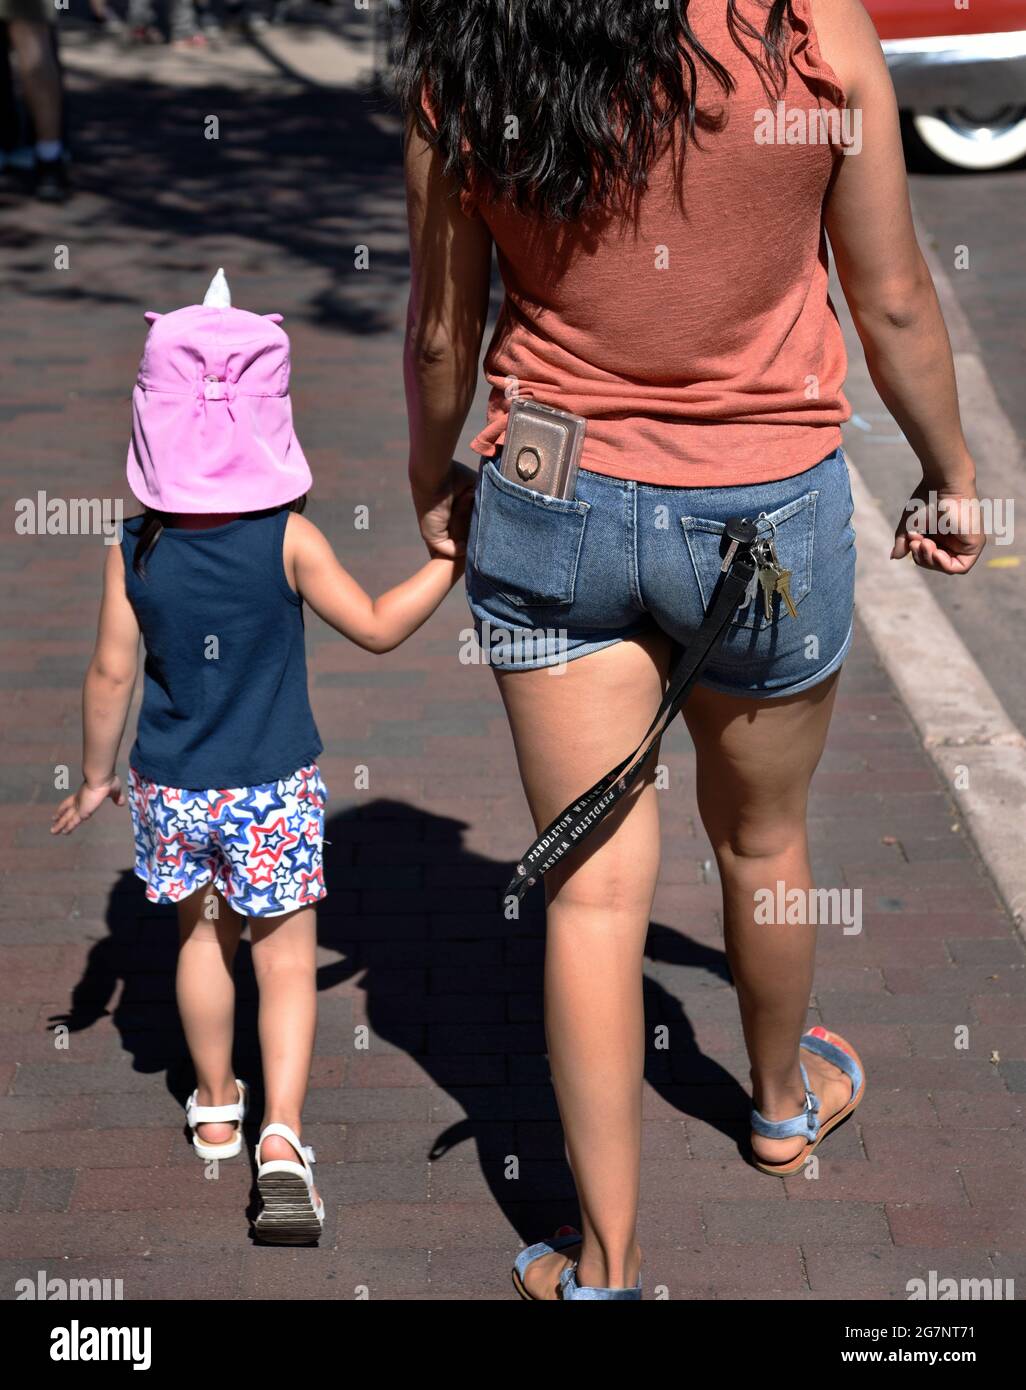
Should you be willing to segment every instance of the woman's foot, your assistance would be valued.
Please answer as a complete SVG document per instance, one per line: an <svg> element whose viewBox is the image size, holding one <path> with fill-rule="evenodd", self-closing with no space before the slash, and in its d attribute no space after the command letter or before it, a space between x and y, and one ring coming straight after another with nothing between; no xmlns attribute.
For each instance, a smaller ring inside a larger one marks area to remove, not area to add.
<svg viewBox="0 0 1026 1390"><path fill-rule="evenodd" d="M558 1301L560 1296L560 1277L564 1270L576 1262L580 1253L581 1245L577 1244L564 1249L540 1256L529 1264L523 1277L524 1286L532 1299Z"/></svg>
<svg viewBox="0 0 1026 1390"><path fill-rule="evenodd" d="M560 1277L567 1268L577 1264L577 1283L583 1286L603 1288L627 1288L636 1285L641 1265L641 1249L635 1246L632 1256L625 1261L622 1281L610 1282L608 1271L599 1259L592 1267L579 1265L582 1246L577 1243L535 1258L527 1267L522 1277L525 1289L532 1299L555 1301L560 1300ZM573 1233L569 1228L561 1228L557 1235Z"/></svg>
<svg viewBox="0 0 1026 1390"><path fill-rule="evenodd" d="M806 1071L809 1089L819 1101L817 1116L820 1130L853 1100L853 1080L839 1067L817 1054L802 1047L799 1053ZM753 1105L767 1121L783 1121L802 1114L805 1108L805 1091L800 1074L797 1070L793 1088L770 1095L758 1087L753 1073ZM804 1134L780 1139L768 1138L753 1131L751 1135L752 1152L757 1159L765 1163L784 1165L797 1158L809 1144ZM817 1034L835 1041L835 1036L821 1029Z"/></svg>

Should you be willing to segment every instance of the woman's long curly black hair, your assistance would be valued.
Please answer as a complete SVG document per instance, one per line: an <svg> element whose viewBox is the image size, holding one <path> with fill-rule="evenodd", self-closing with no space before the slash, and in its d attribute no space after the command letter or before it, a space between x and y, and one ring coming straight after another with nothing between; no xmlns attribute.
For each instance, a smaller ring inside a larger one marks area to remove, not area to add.
<svg viewBox="0 0 1026 1390"><path fill-rule="evenodd" d="M697 110L695 94L699 68L707 69L726 97L735 87L728 69L696 39L684 0L494 0L401 0L400 48L395 77L399 105L441 155L445 173L480 198L509 200L521 211L556 220L569 220L644 189L649 170L668 132L682 132L681 151L704 125L717 123ZM787 60L786 39L795 20L791 0L747 0L766 14L761 27L742 13L736 0L723 0L731 38L772 91L784 82ZM426 91L437 116L437 129L421 108ZM511 118L516 118L516 138L510 138Z"/></svg>

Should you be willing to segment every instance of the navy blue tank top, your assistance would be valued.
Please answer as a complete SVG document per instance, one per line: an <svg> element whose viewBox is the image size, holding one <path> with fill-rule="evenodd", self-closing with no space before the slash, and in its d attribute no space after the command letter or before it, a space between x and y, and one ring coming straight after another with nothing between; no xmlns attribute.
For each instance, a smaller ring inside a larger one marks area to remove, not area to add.
<svg viewBox="0 0 1026 1390"><path fill-rule="evenodd" d="M266 518L237 520L206 530L166 528L145 560L145 574L137 576L132 564L143 517L126 520L122 539L127 595L137 617L146 647L144 694L130 764L145 779L184 789L233 788L275 781L312 762L322 748L308 698L302 598L288 585L281 554L289 510L283 509Z"/></svg>

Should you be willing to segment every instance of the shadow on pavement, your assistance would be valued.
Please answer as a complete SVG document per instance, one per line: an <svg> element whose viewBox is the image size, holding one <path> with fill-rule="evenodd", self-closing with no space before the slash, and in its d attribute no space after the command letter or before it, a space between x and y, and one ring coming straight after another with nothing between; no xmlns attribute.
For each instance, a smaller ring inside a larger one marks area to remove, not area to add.
<svg viewBox="0 0 1026 1390"><path fill-rule="evenodd" d="M399 802L379 800L366 807L337 814L326 823L325 874L330 893L319 909L318 944L338 957L318 970L318 988L343 998L361 990L366 998L340 1026L323 1018L317 1054L374 1055L376 1047L405 1054L464 1112L456 1123L440 1122L425 1162L468 1161L453 1151L469 1144L494 1200L524 1240L538 1239L558 1222L578 1219L545 1054L541 1006L543 918L538 901L528 904L517 922L508 922L498 908L511 866L470 852L463 844L464 823ZM173 909L150 907L135 876L123 873L111 894L107 915L108 935L94 946L63 1021L73 1032L87 1030L117 998L112 1017L137 1072L164 1073L168 1090L181 1105L194 1084L174 1003L175 922ZM699 1049L681 1001L650 976L644 981L648 1039L656 1024L668 1024L668 1047L646 1057L646 1080L670 1105L736 1136L746 1113L746 1097L732 1077ZM255 983L248 940L243 938L237 958L236 1067L254 1083L251 1121L258 1121L261 1105ZM697 968L729 981L724 955L658 923L651 925L646 953L651 962ZM372 1031L366 1053L356 1052L354 1026L365 1017ZM337 1121L347 1123L345 1083L338 1092ZM510 1154L519 1157L520 1177L512 1182L505 1173Z"/></svg>
<svg viewBox="0 0 1026 1390"><path fill-rule="evenodd" d="M245 90L227 85L174 86L158 80L117 79L79 69L71 76L75 198L49 216L53 232L64 230L77 257L96 252L104 263L119 245L132 272L177 269L195 241L197 265L206 270L211 252L200 242L246 239L263 268L278 257L283 279L300 264L321 274L306 311L311 320L361 335L394 330L394 303L382 296L382 284L405 291L408 262L400 124L383 94L262 81ZM19 265L0 270L0 287L58 300L64 297L91 300L90 287L62 287L52 274L26 279ZM0 245L12 251L25 242L16 219L7 216L0 225ZM358 246L369 248L374 274L355 269ZM124 303L136 304L134 288L124 294Z"/></svg>

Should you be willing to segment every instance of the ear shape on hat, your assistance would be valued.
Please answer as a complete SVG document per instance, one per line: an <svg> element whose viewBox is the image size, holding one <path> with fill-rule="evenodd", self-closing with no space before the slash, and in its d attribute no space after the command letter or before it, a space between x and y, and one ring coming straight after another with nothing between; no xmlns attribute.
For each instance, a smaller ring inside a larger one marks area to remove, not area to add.
<svg viewBox="0 0 1026 1390"><path fill-rule="evenodd" d="M283 315L279 313L269 313L262 316L279 325L283 320Z"/></svg>
<svg viewBox="0 0 1026 1390"><path fill-rule="evenodd" d="M152 324L164 314L156 311L145 311L143 316L147 323Z"/></svg>
<svg viewBox="0 0 1026 1390"><path fill-rule="evenodd" d="M222 267L218 268L210 283L203 299L203 306L224 309L230 308L232 304L230 289Z"/></svg>

